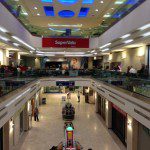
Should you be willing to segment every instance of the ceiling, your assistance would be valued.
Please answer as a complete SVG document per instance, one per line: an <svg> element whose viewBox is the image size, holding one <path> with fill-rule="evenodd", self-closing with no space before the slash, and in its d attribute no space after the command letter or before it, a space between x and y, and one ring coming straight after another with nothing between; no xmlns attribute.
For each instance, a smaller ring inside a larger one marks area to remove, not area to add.
<svg viewBox="0 0 150 150"><path fill-rule="evenodd" d="M19 19L32 34L39 36L63 36L66 28L68 29L72 29L72 36L82 36L87 37L94 36L98 36L108 29L111 26L117 21L118 21L126 14L130 12L135 5L139 5L145 0L90 0L88 1L93 1L93 4L83 4L84 1L86 2L89 0L65 0L65 1L69 2L70 1L75 1L77 2L71 5L66 5L59 2L64 0L49 0L53 2L46 3L41 0L8 0L4 3L9 6L10 11ZM71 17L67 18L61 17L59 16L59 12L63 10L69 10L73 12L75 14ZM54 11L52 16L46 16L46 14L44 10L44 6L51 6ZM88 8L89 12L87 13L86 17L80 17L78 16L81 9L82 8ZM20 10L20 14L18 17L18 10ZM49 1L47 0L42 0L45 1ZM22 7L17 7L20 6Z"/></svg>

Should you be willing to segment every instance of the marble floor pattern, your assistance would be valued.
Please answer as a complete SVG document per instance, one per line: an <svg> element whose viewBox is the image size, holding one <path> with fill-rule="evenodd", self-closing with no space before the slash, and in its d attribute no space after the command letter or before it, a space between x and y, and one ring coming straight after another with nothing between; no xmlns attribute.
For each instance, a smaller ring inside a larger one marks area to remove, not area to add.
<svg viewBox="0 0 150 150"><path fill-rule="evenodd" d="M30 130L24 134L15 150L49 150L52 146L57 145L64 139L64 122L61 115L62 107L65 104L61 100L63 94L48 94L44 96L47 98L47 103L46 105L42 105L39 110L40 111L40 115L39 116L40 120L39 122L35 122L33 121L31 130ZM94 109L94 105L90 104L86 104L84 101L84 97L82 95L81 97L81 101L79 104L77 101L77 95L72 93L71 97L71 101L75 107L76 112L75 119L73 122L75 129L74 131L75 135L75 140L80 142L80 143L83 147L84 150L87 150L88 148L92 148L92 150L122 150L126 149L124 147L118 139L114 140L115 139L113 133L107 129L99 115L95 113Z"/></svg>

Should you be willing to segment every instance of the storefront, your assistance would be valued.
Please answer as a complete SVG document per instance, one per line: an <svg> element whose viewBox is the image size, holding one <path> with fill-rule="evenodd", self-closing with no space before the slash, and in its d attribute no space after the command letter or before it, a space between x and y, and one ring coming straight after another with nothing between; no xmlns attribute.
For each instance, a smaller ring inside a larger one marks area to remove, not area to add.
<svg viewBox="0 0 150 150"><path fill-rule="evenodd" d="M126 130L127 124L127 114L115 105L113 103L112 106L112 129L116 135L117 135L124 145L126 145L126 140L127 128Z"/></svg>
<svg viewBox="0 0 150 150"><path fill-rule="evenodd" d="M24 125L23 118L23 111L21 111L20 114L20 135L22 135L24 129L23 126Z"/></svg>
<svg viewBox="0 0 150 150"><path fill-rule="evenodd" d="M98 102L98 115L99 113L101 117L105 120L106 118L106 102L105 98L100 95L99 94L97 98Z"/></svg>
<svg viewBox="0 0 150 150"><path fill-rule="evenodd" d="M0 128L0 150L3 150L3 128Z"/></svg>

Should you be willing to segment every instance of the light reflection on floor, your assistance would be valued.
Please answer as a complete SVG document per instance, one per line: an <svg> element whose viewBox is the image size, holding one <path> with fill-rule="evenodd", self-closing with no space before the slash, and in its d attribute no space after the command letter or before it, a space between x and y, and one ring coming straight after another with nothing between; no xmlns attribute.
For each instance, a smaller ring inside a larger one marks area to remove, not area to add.
<svg viewBox="0 0 150 150"><path fill-rule="evenodd" d="M24 135L18 146L15 150L48 150L53 146L59 144L62 140L63 142L64 134L64 122L62 119L61 110L62 112L62 107L65 103L61 101L62 94L49 94L46 96L47 100L47 104L40 107L40 122L34 122L33 120L33 126L31 130ZM75 140L79 141L80 143L84 148L84 150L88 150L86 149L91 148L94 150L121 150L125 149L122 145L118 146L113 139L110 132L109 133L105 126L101 121L99 115L95 113L94 109L94 105L84 103L84 98L85 97L81 96L81 101L79 104L77 101L77 96L76 94L72 94L71 98L73 99L71 101L75 107L76 113L75 119L73 122L75 128L74 133L75 131Z"/></svg>

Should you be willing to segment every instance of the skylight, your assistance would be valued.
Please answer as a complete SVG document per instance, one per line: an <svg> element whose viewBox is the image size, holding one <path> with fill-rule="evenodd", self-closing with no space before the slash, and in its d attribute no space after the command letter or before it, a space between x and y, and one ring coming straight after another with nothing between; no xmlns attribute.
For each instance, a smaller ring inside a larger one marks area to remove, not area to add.
<svg viewBox="0 0 150 150"><path fill-rule="evenodd" d="M41 0L42 2L47 3L52 3L54 1L52 0Z"/></svg>
<svg viewBox="0 0 150 150"><path fill-rule="evenodd" d="M69 10L63 10L58 13L60 17L65 18L70 18L74 16L75 14L73 11Z"/></svg>
<svg viewBox="0 0 150 150"><path fill-rule="evenodd" d="M83 0L82 4L93 4L94 2L94 0Z"/></svg>
<svg viewBox="0 0 150 150"><path fill-rule="evenodd" d="M80 10L78 17L86 17L87 16L90 9L91 8L88 8L82 7Z"/></svg>
<svg viewBox="0 0 150 150"><path fill-rule="evenodd" d="M44 6L44 9L46 16L54 16L55 14L54 15L54 10L53 6Z"/></svg>
<svg viewBox="0 0 150 150"><path fill-rule="evenodd" d="M61 4L66 5L71 5L75 4L78 0L58 0Z"/></svg>

